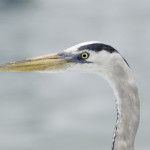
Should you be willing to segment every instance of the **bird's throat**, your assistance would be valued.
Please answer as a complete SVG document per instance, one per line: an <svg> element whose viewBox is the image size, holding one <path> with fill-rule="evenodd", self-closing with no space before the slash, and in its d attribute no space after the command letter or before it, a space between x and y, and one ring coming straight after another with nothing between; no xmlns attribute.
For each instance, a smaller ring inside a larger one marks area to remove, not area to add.
<svg viewBox="0 0 150 150"><path fill-rule="evenodd" d="M117 99L116 101L117 109L117 117L116 130L114 136L113 149L116 150L134 150L134 144L135 138L139 123L139 110L140 112L139 104L138 91L136 85L137 84L130 83L125 83L116 87L115 88L115 95Z"/></svg>
<svg viewBox="0 0 150 150"><path fill-rule="evenodd" d="M115 67L117 68L113 68L111 73L105 74L105 77L112 87L113 88L116 99L117 111L117 120L114 133L113 139L112 150L134 150L134 146L135 138L139 123L140 113L140 106L139 102L138 91L135 80L133 76L129 67L125 64L120 67L118 63L118 66Z"/></svg>

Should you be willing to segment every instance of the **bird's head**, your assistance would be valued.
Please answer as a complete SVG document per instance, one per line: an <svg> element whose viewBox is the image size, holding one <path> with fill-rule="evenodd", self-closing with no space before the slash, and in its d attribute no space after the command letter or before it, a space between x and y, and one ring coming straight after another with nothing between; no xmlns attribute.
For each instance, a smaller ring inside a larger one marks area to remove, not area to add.
<svg viewBox="0 0 150 150"><path fill-rule="evenodd" d="M54 72L64 70L73 70L89 72L106 72L114 67L114 64L117 64L120 60L122 61L118 63L125 63L124 59L121 56L114 48L110 46L96 41L97 42L87 42L79 44L69 48L63 52L54 54L37 57L19 61L8 63L7 63L0 65L0 71L7 72L22 72L37 71Z"/></svg>

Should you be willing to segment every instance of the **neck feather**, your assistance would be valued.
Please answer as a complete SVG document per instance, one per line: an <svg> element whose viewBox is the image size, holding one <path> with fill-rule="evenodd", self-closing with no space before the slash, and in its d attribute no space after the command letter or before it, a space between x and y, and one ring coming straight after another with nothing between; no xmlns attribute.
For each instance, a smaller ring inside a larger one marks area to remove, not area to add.
<svg viewBox="0 0 150 150"><path fill-rule="evenodd" d="M117 113L117 117L116 130L114 135L113 148L115 150L134 150L134 144L135 138L139 123L139 110L140 112L139 103L138 92L135 81L133 80L131 81L121 81L114 86L114 92L116 97Z"/></svg>
<svg viewBox="0 0 150 150"><path fill-rule="evenodd" d="M112 150L134 150L134 144L135 138L139 123L140 111L140 106L139 102L138 91L135 80L132 74L130 69L124 61L121 62L113 64L113 68L108 69L111 72L103 73L103 75L112 87L114 91L115 97L116 95L117 115L117 120L114 133L113 139Z"/></svg>

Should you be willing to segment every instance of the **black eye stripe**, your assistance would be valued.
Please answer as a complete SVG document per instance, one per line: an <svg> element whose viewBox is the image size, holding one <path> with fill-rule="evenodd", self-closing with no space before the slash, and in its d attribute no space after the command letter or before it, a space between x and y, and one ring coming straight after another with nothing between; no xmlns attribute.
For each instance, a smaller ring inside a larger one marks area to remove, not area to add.
<svg viewBox="0 0 150 150"><path fill-rule="evenodd" d="M110 46L102 43L92 43L94 44L90 44L84 45L78 48L79 51L86 50L86 49L89 50L97 52L104 50L111 53L116 52L117 52L117 50Z"/></svg>

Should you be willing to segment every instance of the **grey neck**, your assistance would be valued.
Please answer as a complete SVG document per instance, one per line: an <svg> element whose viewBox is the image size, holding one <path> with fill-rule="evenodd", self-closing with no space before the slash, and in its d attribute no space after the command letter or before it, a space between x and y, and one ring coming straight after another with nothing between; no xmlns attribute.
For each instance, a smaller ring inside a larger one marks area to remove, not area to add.
<svg viewBox="0 0 150 150"><path fill-rule="evenodd" d="M121 82L117 85L116 85L114 89L116 98L117 98L116 102L117 108L117 118L116 129L114 135L114 139L112 147L113 150L134 150L134 144L135 138L139 123L139 110L140 112L139 104L138 91L135 83L134 84L134 81L130 82L122 83Z"/></svg>
<svg viewBox="0 0 150 150"><path fill-rule="evenodd" d="M126 65L123 68L121 65L121 69L118 65L117 67L112 69L112 72L106 75L105 73L105 76L107 80L108 80L112 87L114 91L115 97L116 95L117 115L117 120L114 133L113 139L112 150L134 150L134 144L135 138L139 123L140 113L140 106L139 102L138 91L135 80L131 72L130 68Z"/></svg>

